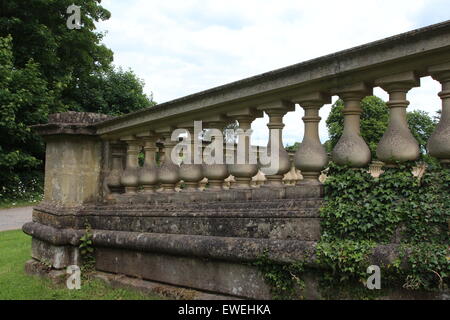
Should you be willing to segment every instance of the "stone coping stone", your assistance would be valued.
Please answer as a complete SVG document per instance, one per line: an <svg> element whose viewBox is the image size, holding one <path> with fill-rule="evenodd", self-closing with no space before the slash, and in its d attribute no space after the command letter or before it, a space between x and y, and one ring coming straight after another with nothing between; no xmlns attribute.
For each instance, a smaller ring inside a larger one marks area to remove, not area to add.
<svg viewBox="0 0 450 320"><path fill-rule="evenodd" d="M92 229L93 245L100 247L124 249L169 254L177 256L189 256L245 263L254 261L267 254L269 259L282 263L289 263L297 261L304 261L307 265L318 267L315 254L316 241L287 240L273 239L242 238L173 234L144 233L134 232L100 230ZM24 225L22 229L25 233L33 237L57 246L71 245L77 247L80 243L80 238L85 234L85 230L67 229L59 229L34 222L29 222ZM399 256L399 244L392 243L390 244L381 244L375 247L370 258L371 263L379 265L392 264Z"/></svg>
<svg viewBox="0 0 450 320"><path fill-rule="evenodd" d="M87 222L93 229L104 230L155 233L181 234L228 237L286 239L311 241L320 240L320 227L319 206L306 208L282 201L282 206L278 203L274 203L271 208L259 203L249 206L247 202L241 206L227 207L194 207L172 206L153 209L150 205L145 208L130 208L124 209L120 207L110 206L101 210L94 208L84 208L74 213L70 211L66 214L62 209L55 211L35 208L33 212L33 221L41 224L59 228L65 228L84 229Z"/></svg>
<svg viewBox="0 0 450 320"><path fill-rule="evenodd" d="M96 136L96 131L95 124L104 121L112 119L113 117L108 115L95 113L67 111L69 112L57 113L49 115L48 122L47 124L40 124L31 126L32 129L41 136L62 135L79 135Z"/></svg>
<svg viewBox="0 0 450 320"><path fill-rule="evenodd" d="M156 205L162 202L166 202L187 204L193 202L221 202L225 204L233 203L237 201L241 202L248 201L259 201L263 202L275 199L305 199L314 198L312 199L324 198L323 185L307 185L303 186L263 187L259 188L239 189L233 189L217 191L173 192L138 193L132 194L123 194L117 195L115 200L111 203L124 204L152 204Z"/></svg>

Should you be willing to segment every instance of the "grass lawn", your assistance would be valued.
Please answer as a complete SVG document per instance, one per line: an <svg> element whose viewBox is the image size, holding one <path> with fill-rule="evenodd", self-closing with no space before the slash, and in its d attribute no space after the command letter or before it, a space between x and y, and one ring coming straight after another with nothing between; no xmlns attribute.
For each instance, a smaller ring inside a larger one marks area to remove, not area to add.
<svg viewBox="0 0 450 320"><path fill-rule="evenodd" d="M30 259L31 239L20 230L8 231L0 232L0 300L107 300L150 300L161 299L160 297L147 295L132 290L118 289L114 289L108 286L99 280L82 281L80 290L71 290L52 284L50 280L28 275L24 271L24 265L26 261Z"/></svg>
<svg viewBox="0 0 450 320"><path fill-rule="evenodd" d="M33 206L37 205L38 203L42 201L43 195L41 194L36 194L34 195L28 195L22 199L10 200L8 200L0 199L0 209L4 209L20 207Z"/></svg>
<svg viewBox="0 0 450 320"><path fill-rule="evenodd" d="M21 201L10 202L4 203L0 203L0 209L7 209L11 208L22 207L35 206L40 201L35 201L23 200L25 201L19 200Z"/></svg>

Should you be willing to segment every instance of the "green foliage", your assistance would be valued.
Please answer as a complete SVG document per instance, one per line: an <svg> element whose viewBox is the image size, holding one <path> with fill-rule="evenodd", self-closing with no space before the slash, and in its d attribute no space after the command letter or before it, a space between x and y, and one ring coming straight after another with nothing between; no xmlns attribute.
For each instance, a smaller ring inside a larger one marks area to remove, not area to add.
<svg viewBox="0 0 450 320"><path fill-rule="evenodd" d="M321 294L324 298L337 299L371 299L376 297L380 292L369 290L365 287L368 275L367 268L371 264L369 258L377 242L365 240L356 240L340 239L327 242L323 240L319 242L316 248L317 263L320 268L319 286L321 290Z"/></svg>
<svg viewBox="0 0 450 320"><path fill-rule="evenodd" d="M73 98L80 103L78 107L72 108L77 111L81 111L101 113L117 116L136 111L145 107L150 107L156 104L143 92L144 82L136 76L132 70L125 71L121 68L116 69L112 68L89 76L84 83L80 84L79 90L74 91Z"/></svg>
<svg viewBox="0 0 450 320"><path fill-rule="evenodd" d="M372 153L372 157L376 159L376 149L378 144L387 128L389 120L389 110L385 102L376 96L368 96L362 100L361 107L363 111L361 115L361 135L368 145ZM433 119L424 111L407 112L407 119L409 127L413 135L417 140L424 154L426 151L426 143L433 132L437 123L435 119ZM330 139L326 144L327 151L331 152L334 147L337 143L343 132L344 124L344 118L342 112L344 105L343 101L339 99L332 105L330 113L326 121Z"/></svg>
<svg viewBox="0 0 450 320"><path fill-rule="evenodd" d="M333 239L370 240L385 243L390 242L396 231L401 232L401 236L405 241L414 243L427 242L443 243L449 239L447 222L450 217L450 200L448 191L450 184L449 170L438 166L430 166L420 181L411 172L414 164L404 164L396 168L386 168L384 173L378 179L374 179L365 169L351 169L331 164L328 178L325 183L326 205L321 208L321 214L324 240Z"/></svg>
<svg viewBox="0 0 450 320"><path fill-rule="evenodd" d="M110 12L100 5L101 0L61 0L57 1L41 0L36 0L23 5L13 0L3 0L0 18L0 37L12 36L14 67L23 68L32 60L39 64L39 69L53 94L55 98L50 107L51 113L64 110L101 112L114 115L130 112L144 107L151 106L151 100L142 93L143 82L132 71L114 70L111 65L113 58L113 52L101 43L105 34L96 31L96 22L108 20L111 16ZM81 29L71 30L66 27L66 20L69 16L66 12L67 8L73 4L80 6L81 19L82 25Z"/></svg>
<svg viewBox="0 0 450 320"><path fill-rule="evenodd" d="M287 146L285 147L286 151L291 152L296 152L299 148L300 144L299 142L295 142L293 145L289 146Z"/></svg>
<svg viewBox="0 0 450 320"><path fill-rule="evenodd" d="M1 173L0 176L2 179L3 187L0 183L0 207L5 207L14 206L17 204L26 204L28 205L42 201L43 189L43 172L36 170L34 170L29 172L25 171L9 174Z"/></svg>
<svg viewBox="0 0 450 320"><path fill-rule="evenodd" d="M403 285L404 288L413 290L422 289L433 290L437 289L442 290L448 289L450 285L450 247L446 244L440 244L423 242L415 245L403 245L401 249L401 256L407 261L407 265L409 269L405 270L398 268L397 272L403 279L404 284Z"/></svg>
<svg viewBox="0 0 450 320"><path fill-rule="evenodd" d="M288 264L283 264L270 260L266 251L263 256L253 263L253 265L259 268L262 273L267 284L270 286L272 295L274 299L294 299L299 298L299 291L304 288L304 282L301 278L304 268L303 264L299 262Z"/></svg>
<svg viewBox="0 0 450 320"><path fill-rule="evenodd" d="M94 253L93 240L92 242L93 236L91 227L87 222L85 225L85 233L80 239L80 243L79 247L82 263L81 269L83 277L88 277L91 272L95 269L95 260Z"/></svg>
<svg viewBox="0 0 450 320"><path fill-rule="evenodd" d="M331 268L331 274L326 274L327 280L342 282L356 279L364 283L367 276L366 270L369 265L369 257L373 248L375 247L376 243L372 241L364 240L358 241L346 239L342 240L330 242L321 241L317 246L316 251L318 263L326 269Z"/></svg>
<svg viewBox="0 0 450 320"><path fill-rule="evenodd" d="M361 257L367 255L367 248L363 246L367 241L379 244L400 241L403 253L401 260L405 263L392 266L385 266L390 272L385 278L390 277L390 283L397 282L409 289L424 289L428 290L448 288L450 279L450 266L448 246L450 239L449 225L450 217L450 169L430 164L426 172L420 180L410 173L415 163L407 163L394 168L385 168L385 172L377 179L372 178L364 169L352 169L335 165L330 166L329 176L325 183L326 203L321 209L322 227L323 234L318 249L318 257L345 278L352 274L356 277L361 275L362 269L358 269L358 262L363 260L352 261L352 257ZM345 244L350 251L337 257L344 256L354 269L350 269L347 265L343 268L342 263L336 256L341 250L341 244ZM357 244L352 249L348 241L362 245L359 256ZM328 251L324 252L325 247Z"/></svg>
<svg viewBox="0 0 450 320"><path fill-rule="evenodd" d="M432 134L435 130L437 122L430 117L428 113L420 110L416 110L407 113L407 121L413 135L419 144L422 154L427 152L426 146L428 141Z"/></svg>
<svg viewBox="0 0 450 320"><path fill-rule="evenodd" d="M419 244L424 243L434 243L439 244L446 243L450 243L450 232L449 228L450 216L450 169L441 167L440 165L432 165L427 170L417 186L409 192L405 192L405 208L403 212L403 224L404 228L403 235L406 242Z"/></svg>
<svg viewBox="0 0 450 320"><path fill-rule="evenodd" d="M378 179L374 179L366 169L351 169L331 164L329 168L328 177L325 183L325 195L326 205L321 208L321 214L323 230L323 239L344 238L354 240L369 240L381 242L389 242L402 218L402 212L406 212L404 207L408 204L404 194L411 194L419 184L418 180L413 177L410 167L405 166L400 169L389 169Z"/></svg>
<svg viewBox="0 0 450 320"><path fill-rule="evenodd" d="M11 35L13 39L13 48L15 66L24 67L32 59L38 63L43 74L50 87L58 96L52 109L60 109L64 106L72 108L79 103L73 99L73 93L77 91L80 86L92 73L107 70L113 59L113 52L101 44L104 34L95 31L95 22L106 20L110 18L110 12L102 7L99 0L61 0L57 1L39 0L29 2L25 5L20 2L12 0L3 0L0 18L0 37ZM81 6L81 16L82 28L78 30L71 30L67 28L66 23L67 16L66 9L73 4Z"/></svg>
<svg viewBox="0 0 450 320"><path fill-rule="evenodd" d="M19 200L25 200L34 196L37 189L42 189L42 179L33 180L41 186L28 184L43 168L44 148L43 140L31 131L30 126L47 122L48 114L72 110L104 113L111 115L119 115L154 105L152 99L143 92L144 83L130 70L115 69L111 64L113 60L113 52L101 43L104 34L97 32L95 23L109 19L110 13L100 5L100 0L61 0L57 1L41 0L30 1L25 4L12 0L2 0L0 15L0 200L4 203ZM66 27L67 9L72 4L81 6L81 16L82 28L78 30L71 30Z"/></svg>
<svg viewBox="0 0 450 320"><path fill-rule="evenodd" d="M374 178L364 169L354 169L333 164L329 166L328 177L325 183L325 202L320 211L322 236L316 247L316 260L319 271L318 276L322 295L326 298L343 298L372 299L384 293L366 289L364 285L368 275L366 271L375 247L384 244L398 243L398 258L392 263L381 266L384 289L399 287L412 290L447 290L450 286L450 192L450 169L431 162L420 180L410 172L418 163L399 164L394 168L384 168L385 172L378 178ZM285 298L293 298L294 285L290 276L290 265L275 264L264 256L257 264L276 295ZM302 267L295 275L297 279L302 279L304 272Z"/></svg>
<svg viewBox="0 0 450 320"><path fill-rule="evenodd" d="M49 107L53 102L52 92L47 88L47 83L42 77L37 64L32 59L22 68L16 68L13 63L12 44L12 37L0 38L0 163L0 202L22 199L25 195L29 197L42 190L42 176L39 172L43 156L43 144L40 138L35 136L30 130L29 125L41 123L45 121L48 114Z"/></svg>

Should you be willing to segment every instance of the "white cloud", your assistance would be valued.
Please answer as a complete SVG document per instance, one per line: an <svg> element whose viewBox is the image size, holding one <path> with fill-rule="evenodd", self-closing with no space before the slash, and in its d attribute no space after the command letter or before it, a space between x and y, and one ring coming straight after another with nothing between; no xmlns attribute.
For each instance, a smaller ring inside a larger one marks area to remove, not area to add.
<svg viewBox="0 0 450 320"><path fill-rule="evenodd" d="M351 0L331 1L319 0L312 1L296 0L237 0L219 1L181 0L159 1L139 0L119 1L105 0L101 4L112 12L111 20L100 24L101 30L109 30L104 42L115 52L115 64L132 68L146 83L147 92L153 91L156 102L163 102L232 81L334 52L420 27L422 22L431 20L421 14L426 9L427 17L433 14L431 3L441 1L413 0L385 0L371 1ZM409 96L412 108L424 109L434 112L440 104L436 94L439 89L436 82L424 78L421 88L413 90ZM285 116L284 142L290 144L301 140L303 134L302 111L298 110ZM255 131L254 143L263 144L267 141L267 118L257 120L252 124ZM321 109L321 138L324 142L327 137L324 121L329 113L329 105Z"/></svg>

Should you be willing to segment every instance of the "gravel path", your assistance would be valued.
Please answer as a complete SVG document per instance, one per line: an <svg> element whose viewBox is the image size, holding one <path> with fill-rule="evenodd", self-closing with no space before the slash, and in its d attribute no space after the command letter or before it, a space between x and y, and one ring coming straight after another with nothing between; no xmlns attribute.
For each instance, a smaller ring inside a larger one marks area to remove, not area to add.
<svg viewBox="0 0 450 320"><path fill-rule="evenodd" d="M28 207L24 207L7 209L0 209L0 231L13 230L21 229L23 224L32 220L32 206Z"/></svg>

